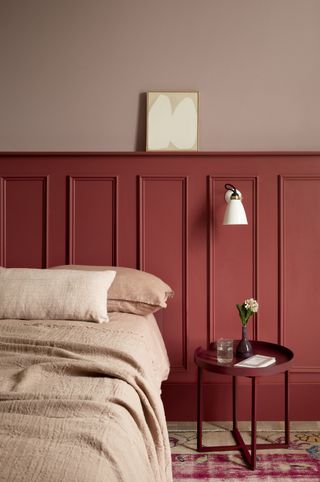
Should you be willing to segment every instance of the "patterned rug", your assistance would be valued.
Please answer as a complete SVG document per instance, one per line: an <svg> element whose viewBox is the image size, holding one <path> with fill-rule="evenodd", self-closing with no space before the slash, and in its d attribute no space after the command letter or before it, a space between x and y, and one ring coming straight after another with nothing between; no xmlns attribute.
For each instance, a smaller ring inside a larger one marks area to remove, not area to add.
<svg viewBox="0 0 320 482"><path fill-rule="evenodd" d="M199 453L195 450L196 444L196 431L193 423L168 423L172 455L174 482L195 482L200 480L206 482L231 482L240 480L253 482L258 481L276 481L280 482L297 481L307 481L320 482L320 429L319 422L307 422L303 423L293 422L291 428L291 440L289 449L265 450L257 450L257 467L255 471L249 470L238 451L207 453ZM204 427L203 440L204 445L227 444L234 444L232 436L229 432L230 424L226 423L206 423ZM261 424L257 432L257 443L276 442L284 442L282 431L277 422ZM246 443L250 443L249 425L244 422L239 427Z"/></svg>

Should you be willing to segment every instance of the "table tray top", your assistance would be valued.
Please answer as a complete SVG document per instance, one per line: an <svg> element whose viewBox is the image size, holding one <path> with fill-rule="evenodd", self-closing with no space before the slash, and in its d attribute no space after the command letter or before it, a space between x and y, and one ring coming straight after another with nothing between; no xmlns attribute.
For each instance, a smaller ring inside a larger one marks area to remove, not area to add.
<svg viewBox="0 0 320 482"><path fill-rule="evenodd" d="M216 342L212 342L209 347L209 349L203 349L202 347L198 347L195 352L194 359L197 366L216 373L234 376L263 376L270 375L287 371L293 360L294 354L289 348L278 344L262 341L250 341L253 351L252 356L257 354L261 355L275 357L276 361L275 363L266 367L255 368L245 367L236 367L235 364L244 360L236 357L236 348L240 340L233 340L233 360L229 363L222 363L218 362L217 357Z"/></svg>

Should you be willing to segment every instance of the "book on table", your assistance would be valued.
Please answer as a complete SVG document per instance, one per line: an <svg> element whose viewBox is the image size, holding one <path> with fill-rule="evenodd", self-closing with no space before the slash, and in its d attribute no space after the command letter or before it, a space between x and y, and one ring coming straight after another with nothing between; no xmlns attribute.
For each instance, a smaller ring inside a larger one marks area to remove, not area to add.
<svg viewBox="0 0 320 482"><path fill-rule="evenodd" d="M260 368L269 366L276 362L276 358L275 357L260 355L257 354L250 357L234 365L235 367L256 368Z"/></svg>

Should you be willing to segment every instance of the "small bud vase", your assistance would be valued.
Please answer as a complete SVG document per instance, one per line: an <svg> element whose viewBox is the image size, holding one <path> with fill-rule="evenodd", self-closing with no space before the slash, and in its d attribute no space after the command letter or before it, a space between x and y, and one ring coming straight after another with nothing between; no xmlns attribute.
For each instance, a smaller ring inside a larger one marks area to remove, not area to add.
<svg viewBox="0 0 320 482"><path fill-rule="evenodd" d="M247 326L242 326L242 338L237 347L236 352L236 356L241 359L246 358L252 356L252 346L247 337Z"/></svg>

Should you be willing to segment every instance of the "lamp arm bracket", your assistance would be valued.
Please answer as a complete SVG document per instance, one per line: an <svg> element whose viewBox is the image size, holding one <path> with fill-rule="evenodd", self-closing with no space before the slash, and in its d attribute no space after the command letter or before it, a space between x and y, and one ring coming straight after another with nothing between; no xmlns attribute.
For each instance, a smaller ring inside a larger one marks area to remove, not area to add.
<svg viewBox="0 0 320 482"><path fill-rule="evenodd" d="M235 186L229 183L226 183L228 184L224 184L226 185L224 186L226 190L230 190L234 192L232 193L236 195L237 194L237 190Z"/></svg>
<svg viewBox="0 0 320 482"><path fill-rule="evenodd" d="M225 195L225 200L228 204L232 199L237 199L242 200L242 195L240 191L236 189L237 188L233 185L228 183L226 184L225 185L226 192Z"/></svg>

